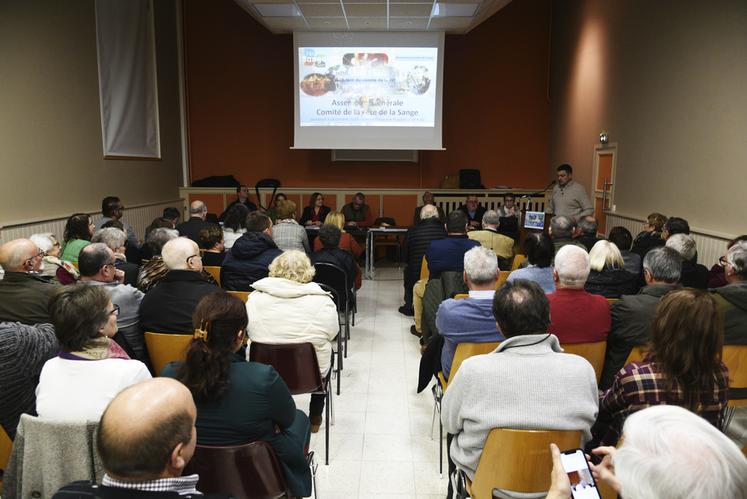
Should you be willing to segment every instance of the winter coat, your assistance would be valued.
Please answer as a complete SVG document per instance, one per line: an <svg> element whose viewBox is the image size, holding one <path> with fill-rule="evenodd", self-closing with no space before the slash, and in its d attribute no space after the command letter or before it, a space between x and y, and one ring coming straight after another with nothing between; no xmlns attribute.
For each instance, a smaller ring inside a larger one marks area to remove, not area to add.
<svg viewBox="0 0 747 499"><path fill-rule="evenodd" d="M267 276L270 263L282 253L271 237L261 232L247 232L237 239L230 251L225 258L221 270L221 286L227 290L250 291L254 282Z"/></svg>

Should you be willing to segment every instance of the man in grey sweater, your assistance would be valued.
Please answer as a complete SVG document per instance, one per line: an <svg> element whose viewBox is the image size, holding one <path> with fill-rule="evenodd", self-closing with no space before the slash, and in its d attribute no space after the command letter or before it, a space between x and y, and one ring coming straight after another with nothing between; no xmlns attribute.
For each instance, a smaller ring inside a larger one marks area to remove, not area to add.
<svg viewBox="0 0 747 499"><path fill-rule="evenodd" d="M593 215L594 209L584 187L573 180L573 171L571 165L567 164L562 164L557 169L557 180L553 190L553 196L550 205L552 214L566 216L576 221L587 215Z"/></svg>
<svg viewBox="0 0 747 499"><path fill-rule="evenodd" d="M503 285L495 294L493 312L498 326L507 339L492 353L472 357L464 361L454 376L443 398L442 417L444 429L454 436L450 448L450 457L456 465L473 480L488 433L494 428L506 428L534 430L581 430L584 442L590 438L590 430L598 411L597 387L594 370L587 360L575 355L564 354L557 338L547 332L550 322L548 301L542 289L534 282L519 279ZM499 459L511 459L511 456L499 456Z"/></svg>

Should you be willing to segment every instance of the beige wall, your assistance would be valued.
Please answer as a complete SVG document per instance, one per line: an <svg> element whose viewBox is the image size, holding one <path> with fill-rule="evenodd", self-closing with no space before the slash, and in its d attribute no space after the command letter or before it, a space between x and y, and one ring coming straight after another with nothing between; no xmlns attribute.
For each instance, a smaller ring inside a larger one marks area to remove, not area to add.
<svg viewBox="0 0 747 499"><path fill-rule="evenodd" d="M747 180L747 1L679 2L675 0L566 0L554 2L552 36L552 96L551 164L572 163L578 179L588 187L591 183L593 152L600 130L606 129L619 149L615 204L618 212L644 218L651 210L688 219L692 227L727 235L747 233L744 221Z"/></svg>
<svg viewBox="0 0 747 499"><path fill-rule="evenodd" d="M0 2L0 225L26 220L66 216L74 212L99 210L101 199L107 195L119 195L127 206L175 199L181 180L181 163L177 71L175 5L173 0L157 0L155 12L162 161L103 160L99 101L94 6L94 0L59 1L55 0L29 0Z"/></svg>

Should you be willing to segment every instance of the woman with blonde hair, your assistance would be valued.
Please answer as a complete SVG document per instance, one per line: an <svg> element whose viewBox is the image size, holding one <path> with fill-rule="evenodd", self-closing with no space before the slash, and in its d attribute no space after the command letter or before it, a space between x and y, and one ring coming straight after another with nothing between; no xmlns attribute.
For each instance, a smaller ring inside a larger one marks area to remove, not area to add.
<svg viewBox="0 0 747 499"><path fill-rule="evenodd" d="M345 223L344 215L340 212L335 211L328 214L324 220L324 224L329 224L337 226L342 232L338 248L351 252L357 260L363 254L363 250L359 244L350 234L346 233L344 229ZM323 246L318 236L314 241L313 250L316 252L322 250Z"/></svg>
<svg viewBox="0 0 747 499"><path fill-rule="evenodd" d="M631 252L639 254L642 260L648 251L656 247L663 246L665 242L662 236L663 228L668 219L665 215L655 212L649 214L646 221L643 225L643 229L636 237L631 248Z"/></svg>
<svg viewBox="0 0 747 499"><path fill-rule="evenodd" d="M624 260L619 250L615 244L607 240L599 240L592 248L589 254L590 266L590 273L584 289L589 293L601 295L607 298L618 298L624 294L633 294L637 292L637 284L638 276L624 270Z"/></svg>

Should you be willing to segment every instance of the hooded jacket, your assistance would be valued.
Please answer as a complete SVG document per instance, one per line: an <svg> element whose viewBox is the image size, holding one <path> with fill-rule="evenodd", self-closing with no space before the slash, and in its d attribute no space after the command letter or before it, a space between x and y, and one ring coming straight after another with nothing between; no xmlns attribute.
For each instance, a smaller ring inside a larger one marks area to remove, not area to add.
<svg viewBox="0 0 747 499"><path fill-rule="evenodd" d="M303 283L277 277L267 277L253 283L254 291L247 303L248 323L247 331L250 341L272 344L303 343L308 342L313 344L322 376L326 375L331 365L332 346L331 341L338 335L339 325L337 309L329 294L315 282Z"/></svg>
<svg viewBox="0 0 747 499"><path fill-rule="evenodd" d="M747 281L740 282L729 284L723 287L711 290L718 304L720 313L723 313L724 327L724 345L747 345Z"/></svg>
<svg viewBox="0 0 747 499"><path fill-rule="evenodd" d="M247 232L237 239L225 258L221 270L221 283L223 288L227 290L250 291L254 282L263 278L267 277L269 264L282 253L270 236L261 232Z"/></svg>

